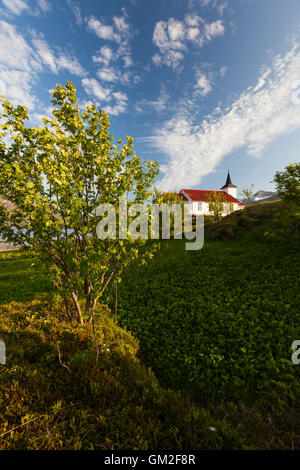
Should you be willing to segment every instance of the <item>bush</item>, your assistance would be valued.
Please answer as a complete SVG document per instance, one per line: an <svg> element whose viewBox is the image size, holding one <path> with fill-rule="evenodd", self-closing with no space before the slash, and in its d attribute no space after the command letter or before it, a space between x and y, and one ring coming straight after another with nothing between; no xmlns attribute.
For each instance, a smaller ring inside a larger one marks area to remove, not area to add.
<svg viewBox="0 0 300 470"><path fill-rule="evenodd" d="M276 191L279 197L281 197L286 201L300 206L300 163L294 163L296 164L291 164L286 167L284 172L276 172L274 177L274 181L276 184Z"/></svg>
<svg viewBox="0 0 300 470"><path fill-rule="evenodd" d="M246 215L241 215L238 220L238 225L245 228L249 229L254 227L256 225L256 221L250 217Z"/></svg>

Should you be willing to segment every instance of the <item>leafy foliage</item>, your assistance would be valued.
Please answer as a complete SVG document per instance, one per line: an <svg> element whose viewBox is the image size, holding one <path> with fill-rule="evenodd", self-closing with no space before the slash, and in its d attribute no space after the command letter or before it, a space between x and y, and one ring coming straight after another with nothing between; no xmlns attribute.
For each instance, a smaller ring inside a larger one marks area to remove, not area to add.
<svg viewBox="0 0 300 470"><path fill-rule="evenodd" d="M276 172L274 177L274 181L276 184L276 191L279 197L281 197L288 202L292 202L300 206L300 163L295 163L287 166L283 172Z"/></svg>
<svg viewBox="0 0 300 470"><path fill-rule="evenodd" d="M250 187L246 186L243 187L240 194L241 194L242 199L244 199L246 203L248 203L250 199L253 194L254 184L251 184Z"/></svg>
<svg viewBox="0 0 300 470"><path fill-rule="evenodd" d="M208 196L209 207L209 211L213 213L216 222L219 221L224 210L225 202L225 197L223 193L219 191L212 191Z"/></svg>
<svg viewBox="0 0 300 470"><path fill-rule="evenodd" d="M153 203L158 204L170 204L170 205L182 202L182 196L179 194L175 192L168 192L160 191L156 188L154 188L154 192Z"/></svg>
<svg viewBox="0 0 300 470"><path fill-rule="evenodd" d="M33 246L40 262L46 263L51 278L65 300L66 312L71 318L83 323L84 319L91 319L97 301L111 282L119 279L123 269L130 263L139 259L143 261L154 254L144 249L141 255L139 249L145 240L100 240L96 235L96 227L99 220L95 212L99 204L118 204L120 196L131 193L133 204L148 200L152 193L151 188L159 169L155 162L143 161L133 151L133 139L127 136L125 145L120 140L116 146L109 132L110 123L106 113L89 104L82 114L78 106L75 87L68 81L65 87L58 85L52 92L53 118L43 118L44 126L33 128L27 125L28 113L26 108L21 106L14 107L7 101L3 101L2 128L2 137L9 136L9 144L2 141L0 151L0 194L12 203L14 208L9 211L0 206L0 233L5 239L24 246Z"/></svg>

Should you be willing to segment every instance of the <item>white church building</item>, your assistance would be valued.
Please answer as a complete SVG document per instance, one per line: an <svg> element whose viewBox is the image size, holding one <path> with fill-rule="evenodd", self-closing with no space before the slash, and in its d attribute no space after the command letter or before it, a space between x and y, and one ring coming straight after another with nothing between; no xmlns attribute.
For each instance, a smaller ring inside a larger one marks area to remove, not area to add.
<svg viewBox="0 0 300 470"><path fill-rule="evenodd" d="M192 215L210 215L212 214L209 208L209 196L215 192L211 190L182 189L179 193L191 208ZM218 193L222 193L225 201L224 204L223 216L227 215L231 212L242 209L246 206L237 199L237 186L233 185L231 179L229 171L228 172L227 179L225 184L220 191L216 191Z"/></svg>

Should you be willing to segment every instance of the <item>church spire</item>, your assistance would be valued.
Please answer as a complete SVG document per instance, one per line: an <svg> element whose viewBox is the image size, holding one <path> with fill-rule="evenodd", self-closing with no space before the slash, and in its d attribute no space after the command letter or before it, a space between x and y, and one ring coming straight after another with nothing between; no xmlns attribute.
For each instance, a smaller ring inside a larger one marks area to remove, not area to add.
<svg viewBox="0 0 300 470"><path fill-rule="evenodd" d="M237 186L233 185L231 179L229 169L228 172L227 179L225 185L220 189L231 188L237 188Z"/></svg>

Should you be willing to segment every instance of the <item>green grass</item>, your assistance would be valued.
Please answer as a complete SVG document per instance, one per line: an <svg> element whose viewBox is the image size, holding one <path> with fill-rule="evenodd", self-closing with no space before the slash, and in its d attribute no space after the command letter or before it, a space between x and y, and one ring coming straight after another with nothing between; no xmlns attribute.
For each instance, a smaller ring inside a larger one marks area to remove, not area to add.
<svg viewBox="0 0 300 470"><path fill-rule="evenodd" d="M164 382L170 385L194 391L196 395L209 399L214 390L216 398L228 393L240 395L241 391L264 386L264 375L262 369L268 370L268 360L274 357L275 363L271 367L275 378L282 362L283 369L293 370L290 360L290 346L300 333L300 301L299 252L274 253L267 245L247 246L235 243L207 242L204 249L198 252L184 252L180 242L170 242L168 256L162 256L142 270L129 272L119 290L119 319L122 325L126 325L140 340L146 356Z"/></svg>
<svg viewBox="0 0 300 470"><path fill-rule="evenodd" d="M243 213L234 213L215 226L209 225L203 250L191 252L184 251L184 240L163 241L159 255L143 268L128 269L118 291L118 322L128 333L113 323L108 312L104 312L99 319L97 329L101 354L99 364L94 364L94 345L89 328L75 328L58 320L59 308L51 302L52 289L44 272L32 266L30 253L0 253L0 335L8 343L8 365L0 367L0 433L40 415L46 415L4 437L1 448L61 448L144 449L231 448L247 447L265 449L300 449L298 424L300 420L300 368L291 363L291 343L300 336L300 253L297 233L288 232L290 221L298 217L294 212L286 222L284 204L251 207ZM219 241L220 228L232 225L233 238ZM61 344L62 360L71 369L71 374L59 363L56 342ZM276 235L282 228L282 219L285 227L284 237ZM114 298L107 298L108 302L114 307ZM275 237L265 236L266 231Z"/></svg>
<svg viewBox="0 0 300 470"><path fill-rule="evenodd" d="M60 302L51 300L51 287L44 272L32 266L34 260L29 253L0 253L0 339L6 343L6 365L0 365L0 450L39 449L94 449L98 450L147 449L243 449L242 439L225 421L212 418L207 411L182 398L179 393L161 386L150 368L141 363L138 341L114 323L107 308L98 312L95 326L100 359L95 360L95 344L91 326L80 326L62 321Z"/></svg>
<svg viewBox="0 0 300 470"><path fill-rule="evenodd" d="M300 412L300 368L291 363L291 346L293 341L300 338L300 256L299 243L287 235L286 239L273 242L263 234L274 226L275 218L270 217L270 206L263 208L256 206L241 214L233 214L218 225L231 223L234 228L234 239L225 241L214 241L208 236L202 251L186 252L182 241L168 241L163 246L162 254L142 270L128 271L126 277L119 290L118 305L119 322L139 339L145 360L153 368L161 383L184 392L187 396L219 417L228 416L240 429L247 442L257 446L291 447L300 444L296 423ZM257 222L243 227L238 224L238 218L242 216L253 220L255 214ZM281 204L271 207L282 211Z"/></svg>
<svg viewBox="0 0 300 470"><path fill-rule="evenodd" d="M38 298L44 298L49 296L53 289L52 285L45 274L35 266L32 266L35 261L30 252L18 251L0 253L0 305L12 302L22 302L32 300Z"/></svg>

